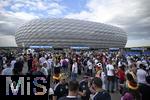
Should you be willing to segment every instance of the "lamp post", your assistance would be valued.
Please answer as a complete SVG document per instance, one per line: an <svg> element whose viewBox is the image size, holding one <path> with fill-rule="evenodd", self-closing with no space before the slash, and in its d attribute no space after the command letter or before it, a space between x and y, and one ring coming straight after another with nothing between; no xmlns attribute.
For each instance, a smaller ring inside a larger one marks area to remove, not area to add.
<svg viewBox="0 0 150 100"><path fill-rule="evenodd" d="M23 51L23 55L25 52L25 45L26 44L22 43Z"/></svg>

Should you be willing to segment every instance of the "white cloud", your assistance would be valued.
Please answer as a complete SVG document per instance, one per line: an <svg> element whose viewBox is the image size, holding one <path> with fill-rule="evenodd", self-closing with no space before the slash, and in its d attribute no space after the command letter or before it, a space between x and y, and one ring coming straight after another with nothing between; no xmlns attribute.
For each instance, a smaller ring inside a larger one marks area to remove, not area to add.
<svg viewBox="0 0 150 100"><path fill-rule="evenodd" d="M51 15L58 15L62 14L66 7L57 3L53 2L55 3L51 3L47 5L49 7L47 11L48 14Z"/></svg>
<svg viewBox="0 0 150 100"><path fill-rule="evenodd" d="M63 0L52 0L55 2L61 2Z"/></svg>
<svg viewBox="0 0 150 100"><path fill-rule="evenodd" d="M50 15L57 15L62 14L62 11L59 9L51 9L53 10L49 10L48 13Z"/></svg>
<svg viewBox="0 0 150 100"><path fill-rule="evenodd" d="M38 9L43 10L47 10L48 7L47 6L44 2L39 2L41 1L37 2L37 5L36 5Z"/></svg>
<svg viewBox="0 0 150 100"><path fill-rule="evenodd" d="M6 6L9 6L10 5L10 1L12 0L1 0L0 3L0 9L1 9Z"/></svg>
<svg viewBox="0 0 150 100"><path fill-rule="evenodd" d="M44 14L53 15L53 16L57 15L55 16L61 15L65 10L67 8L59 3L61 1L51 1L37 0L37 3L36 1L24 0L15 0L17 1L5 0L8 2L3 2L0 1L1 4L0 5L1 8L3 8L4 12L7 13L12 11L17 18L20 17L21 17L21 19L29 20L34 18L36 16L34 15L38 15L36 17L40 15L41 13L45 16ZM7 10L6 8L3 7L8 7L8 8L10 7L11 10ZM28 17L24 17L25 14ZM9 3L8 1L10 1ZM10 6L8 6L9 4ZM1 10L0 12L2 12ZM12 3L13 2L15 3Z"/></svg>
<svg viewBox="0 0 150 100"><path fill-rule="evenodd" d="M22 0L21 2L27 5L28 6L32 7L35 6L37 7L37 2L34 2L30 0L31 1L27 0Z"/></svg>
<svg viewBox="0 0 150 100"><path fill-rule="evenodd" d="M7 24L9 26L7 27L11 27L15 25L11 22L4 21L0 21L0 24Z"/></svg>
<svg viewBox="0 0 150 100"><path fill-rule="evenodd" d="M136 16L138 14L137 11L139 9L137 9L139 5L139 2L135 2L135 0L123 0L125 1L121 0L106 0L108 1L104 0L89 0L89 2L87 2L86 6L88 10L84 10L78 13L72 13L65 16L67 18L77 18L85 20L95 21L96 22L100 22L109 23L109 21L110 21L114 18L118 17L119 19L122 16L130 17L132 16ZM114 22L113 24L115 24Z"/></svg>
<svg viewBox="0 0 150 100"><path fill-rule="evenodd" d="M13 12L10 11L6 12L1 12L0 24L5 25L9 25L6 27L10 27L8 28L13 27L13 28L17 27L26 22L33 19L39 18L39 17L31 13L21 12ZM21 24L18 24L19 23Z"/></svg>
<svg viewBox="0 0 150 100"><path fill-rule="evenodd" d="M143 24L150 25L149 20L150 22L150 17L146 17L148 18L145 18L141 20L140 20L138 24Z"/></svg>
<svg viewBox="0 0 150 100"><path fill-rule="evenodd" d="M26 22L33 19L38 18L38 17L31 13L19 12L15 12L17 13L12 12L8 11L10 12L5 13L7 12L1 12L0 17L0 27L1 25L0 30L0 34L9 35L14 35L17 28L19 27Z"/></svg>
<svg viewBox="0 0 150 100"><path fill-rule="evenodd" d="M48 6L51 8L60 8L60 5L57 3L50 3Z"/></svg>
<svg viewBox="0 0 150 100"><path fill-rule="evenodd" d="M93 20L91 16L93 15L91 14L90 13L86 11L83 11L79 13L69 13L71 14L64 16L67 18L72 18L85 20L94 21L94 18Z"/></svg>
<svg viewBox="0 0 150 100"><path fill-rule="evenodd" d="M5 21L0 21L0 24L5 24L7 22Z"/></svg>
<svg viewBox="0 0 150 100"><path fill-rule="evenodd" d="M39 17L31 13L21 12L14 12L16 13L10 12L9 14L15 18L21 19L26 21L31 20L36 18L40 18Z"/></svg>
<svg viewBox="0 0 150 100"><path fill-rule="evenodd" d="M0 0L0 27L1 25L0 30L1 34L10 35L14 35L16 29L26 22L32 20L32 19L50 17L54 17L61 16L63 11L64 11L65 7L66 6L61 5L57 2L49 1L39 0L35 1L27 0L4 0L2 1ZM7 9L8 8L10 9Z"/></svg>
<svg viewBox="0 0 150 100"><path fill-rule="evenodd" d="M56 9L61 9L62 10L66 7L57 3L53 2L54 3L49 3L48 6L49 8L54 9L55 8Z"/></svg>
<svg viewBox="0 0 150 100"><path fill-rule="evenodd" d="M18 3L13 5L12 4L11 9L14 11L19 11L22 6L23 8L24 4Z"/></svg>

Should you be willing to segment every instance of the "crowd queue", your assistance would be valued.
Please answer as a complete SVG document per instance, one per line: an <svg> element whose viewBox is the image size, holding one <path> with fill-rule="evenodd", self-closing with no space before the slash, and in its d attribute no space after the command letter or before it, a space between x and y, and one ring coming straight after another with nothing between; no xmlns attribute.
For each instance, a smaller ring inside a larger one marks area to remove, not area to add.
<svg viewBox="0 0 150 100"><path fill-rule="evenodd" d="M124 55L123 52L95 51L75 51L71 50L65 51L52 51L54 52L48 51L33 52L29 51L19 54L8 54L0 53L0 63L1 75L39 75L50 76L50 83L49 96L50 100L112 100L111 94L118 92L121 94L120 100L149 100L150 84L150 77L149 73L150 67L150 57L141 55L142 56L136 56ZM24 68L26 68L26 72Z"/></svg>

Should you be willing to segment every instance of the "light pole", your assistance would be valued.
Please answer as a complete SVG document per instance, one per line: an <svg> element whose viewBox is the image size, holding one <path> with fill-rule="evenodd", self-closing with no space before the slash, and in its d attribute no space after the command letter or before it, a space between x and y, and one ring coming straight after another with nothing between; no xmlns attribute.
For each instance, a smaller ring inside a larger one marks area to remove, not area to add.
<svg viewBox="0 0 150 100"><path fill-rule="evenodd" d="M25 52L25 43L23 41L22 45L23 49L23 55Z"/></svg>

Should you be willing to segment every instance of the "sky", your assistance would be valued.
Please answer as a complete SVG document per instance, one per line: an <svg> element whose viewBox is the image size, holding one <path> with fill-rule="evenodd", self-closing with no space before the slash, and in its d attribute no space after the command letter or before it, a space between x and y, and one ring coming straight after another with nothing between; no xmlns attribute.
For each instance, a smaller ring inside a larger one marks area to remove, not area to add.
<svg viewBox="0 0 150 100"><path fill-rule="evenodd" d="M150 46L150 0L0 0L0 36L5 35L13 35L15 34L15 30L23 24L33 19L46 18L70 18L75 19L86 20L95 22L99 22L107 24L110 24L121 28L125 30L126 31L128 36L127 47L146 46Z"/></svg>

